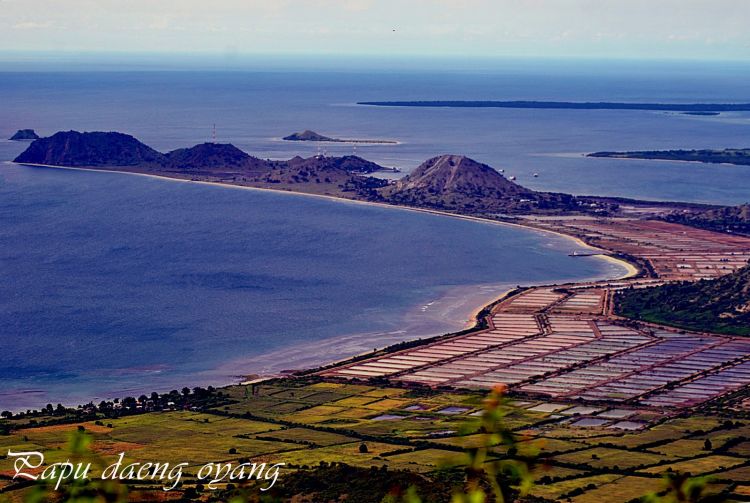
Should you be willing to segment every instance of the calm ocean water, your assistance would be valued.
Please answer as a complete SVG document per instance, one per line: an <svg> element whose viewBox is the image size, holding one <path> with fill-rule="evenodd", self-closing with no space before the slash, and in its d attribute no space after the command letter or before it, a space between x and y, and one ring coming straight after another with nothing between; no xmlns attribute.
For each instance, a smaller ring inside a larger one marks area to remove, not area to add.
<svg viewBox="0 0 750 503"><path fill-rule="evenodd" d="M570 241L537 233L398 210L253 191L219 188L123 175L19 167L2 164L0 176L0 408L37 407L51 401L75 402L192 385L221 384L238 374L273 371L330 360L408 338L460 329L472 309L510 285L617 275L621 270L600 260L567 257L574 248ZM579 70L525 66L476 72L309 72L8 72L0 77L0 138L27 126L47 135L61 129L125 131L163 151L207 140L214 122L220 138L262 157L283 158L314 154L317 146L279 141L278 137L307 128L334 136L398 139L401 145L358 146L357 154L408 171L428 157L441 153L461 153L502 168L533 188L646 198L735 203L750 200L749 168L580 158L576 153L606 149L748 146L750 115L740 113L703 117L647 112L538 110L394 109L355 106L357 100L418 99L537 99L633 101L748 101L745 69L724 68L694 73L685 68L638 73L631 69L586 67ZM0 141L0 160L7 161L23 150L24 144ZM326 147L331 154L352 153L352 146Z"/></svg>

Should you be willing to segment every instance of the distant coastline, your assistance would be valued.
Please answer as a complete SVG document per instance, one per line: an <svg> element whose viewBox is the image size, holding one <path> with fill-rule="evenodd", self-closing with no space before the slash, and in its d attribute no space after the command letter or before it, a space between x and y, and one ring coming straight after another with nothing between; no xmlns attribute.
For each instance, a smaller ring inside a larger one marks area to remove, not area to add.
<svg viewBox="0 0 750 503"><path fill-rule="evenodd" d="M585 110L641 110L687 112L716 112L739 111L750 111L750 103L734 103L730 104L710 103L673 104L665 103L635 103L613 102L575 102L553 101L499 101L489 100L475 101L453 100L423 101L417 100L415 101L369 101L357 102L358 105L397 107L442 107L465 108L504 108L527 109L562 109Z"/></svg>
<svg viewBox="0 0 750 503"><path fill-rule="evenodd" d="M725 164L745 166L750 166L750 149L727 149L715 150L711 149L691 150L682 150L644 151L603 151L586 154L586 157L603 158L628 159L654 160L671 161L694 162L713 164Z"/></svg>

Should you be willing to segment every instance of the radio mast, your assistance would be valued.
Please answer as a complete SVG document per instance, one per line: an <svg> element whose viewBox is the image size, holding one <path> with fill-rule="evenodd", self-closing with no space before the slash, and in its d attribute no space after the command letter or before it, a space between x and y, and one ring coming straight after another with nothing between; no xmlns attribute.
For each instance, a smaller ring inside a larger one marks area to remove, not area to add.
<svg viewBox="0 0 750 503"><path fill-rule="evenodd" d="M212 143L216 144L216 125L214 122L212 132Z"/></svg>

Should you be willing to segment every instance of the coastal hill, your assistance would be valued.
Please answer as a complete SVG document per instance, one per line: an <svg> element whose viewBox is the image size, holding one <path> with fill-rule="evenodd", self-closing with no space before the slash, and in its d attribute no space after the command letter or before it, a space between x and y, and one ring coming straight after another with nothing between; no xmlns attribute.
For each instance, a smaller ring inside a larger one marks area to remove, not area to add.
<svg viewBox="0 0 750 503"><path fill-rule="evenodd" d="M750 235L750 203L737 206L716 208L698 212L686 212L672 213L665 216L664 219L670 222L683 224L714 231L735 233L739 234Z"/></svg>
<svg viewBox="0 0 750 503"><path fill-rule="evenodd" d="M92 167L153 165L158 166L166 164L166 158L163 154L151 148L129 135L116 132L92 132L82 133L75 131L57 132L50 137L38 139L32 142L27 149L16 158L14 162L79 167Z"/></svg>
<svg viewBox="0 0 750 503"><path fill-rule="evenodd" d="M740 165L750 165L750 149L722 149L718 150L706 149L700 150L675 150L653 151L605 151L590 153L586 157L610 158L656 160L685 161L708 163L720 163Z"/></svg>
<svg viewBox="0 0 750 503"><path fill-rule="evenodd" d="M353 173L368 174L384 170L385 168L375 163L353 155L346 155L348 156L336 157L316 156L309 158L303 160L305 165L313 167L320 167L324 169L338 169ZM286 161L291 165L298 163L300 158L299 157Z"/></svg>
<svg viewBox="0 0 750 503"><path fill-rule="evenodd" d="M396 144L396 141L388 140L360 139L342 139L325 136L311 130L306 130L299 133L294 133L283 138L283 140L292 141L328 142L347 143L358 143L381 144Z"/></svg>
<svg viewBox="0 0 750 503"><path fill-rule="evenodd" d="M203 143L192 147L179 149L168 152L165 156L168 163L173 169L182 170L202 170L234 168L235 170L254 171L261 171L267 168L267 161L251 156L238 148L231 144Z"/></svg>
<svg viewBox="0 0 750 503"><path fill-rule="evenodd" d="M33 129L19 129L14 135L9 138L10 140L15 141L35 140L40 138Z"/></svg>
<svg viewBox="0 0 750 503"><path fill-rule="evenodd" d="M616 298L617 313L622 316L675 326L693 330L738 335L750 335L750 264L742 269L717 279L688 282L670 283L652 288L623 290Z"/></svg>
<svg viewBox="0 0 750 503"><path fill-rule="evenodd" d="M525 188L507 179L495 169L464 156L450 155L442 155L428 160L407 176L380 191L384 199L392 203L480 213L522 212L537 209L576 209L580 202L571 195L539 192Z"/></svg>

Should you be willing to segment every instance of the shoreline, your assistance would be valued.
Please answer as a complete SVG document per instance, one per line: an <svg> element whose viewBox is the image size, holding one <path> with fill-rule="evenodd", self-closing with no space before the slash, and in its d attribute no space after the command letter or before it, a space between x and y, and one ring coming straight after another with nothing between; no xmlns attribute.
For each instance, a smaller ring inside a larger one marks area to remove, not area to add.
<svg viewBox="0 0 750 503"><path fill-rule="evenodd" d="M513 227L559 237L572 241L582 248L594 251L593 256L624 269L623 275L607 279L614 281L632 277L640 273L636 266L625 260L608 255L607 251L593 246L576 236L521 223L498 221L480 217L456 214L445 211L396 205L384 203L358 200L329 195L238 185L220 182L193 180L146 173L104 169L37 164L15 163L8 161L12 165L76 171L113 173L139 176L157 179L213 186L226 188L251 190L319 198L331 201L362 204L376 207L412 211L461 219L481 223ZM462 323L450 332L431 335L415 333L413 337L393 339L385 342L380 351L401 343L412 343L419 340L426 341L436 338L451 336L456 333L478 329L482 322L482 315L489 307L506 298L514 289L506 286L498 293L492 293L488 301L484 299L469 312ZM294 363L290 363L293 372L309 373L331 365L336 362L342 362L372 354L372 349L356 351L334 357L334 361L322 359L316 363L309 362L294 369ZM248 369L247 374L239 371L227 373L232 377L223 385L231 385L246 381L253 372ZM290 372L273 371L255 376L260 379L267 379L290 375ZM338 337L328 338L328 345L339 339L344 340L353 337L357 334L346 334ZM568 284L584 283L594 278L571 280ZM545 286L531 284L527 287ZM419 306L411 306L409 310L415 309ZM299 348L291 352L299 353ZM232 365L229 360L225 365Z"/></svg>

